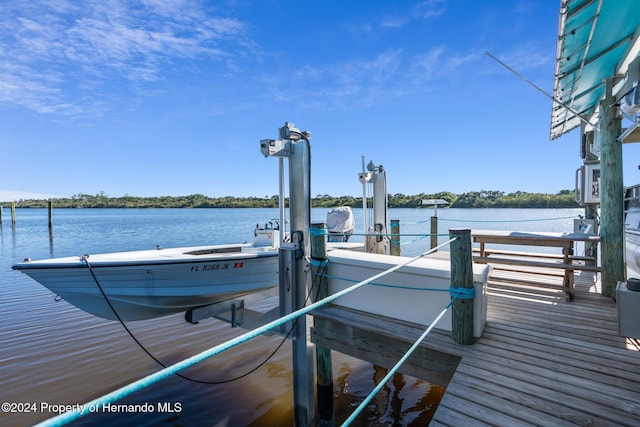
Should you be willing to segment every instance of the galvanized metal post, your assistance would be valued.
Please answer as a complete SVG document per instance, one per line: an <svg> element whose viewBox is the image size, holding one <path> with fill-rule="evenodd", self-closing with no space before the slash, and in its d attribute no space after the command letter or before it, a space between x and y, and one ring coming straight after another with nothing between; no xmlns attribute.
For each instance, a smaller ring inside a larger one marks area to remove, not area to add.
<svg viewBox="0 0 640 427"><path fill-rule="evenodd" d="M279 162L279 196L278 200L279 210L279 219L280 241L278 242L278 246L280 244L287 234L287 230L285 210L286 210L285 203L285 191L284 160L281 156L278 160Z"/></svg>
<svg viewBox="0 0 640 427"><path fill-rule="evenodd" d="M307 260L310 251L309 226L311 214L310 185L310 133L298 130L293 123L286 122L279 130L279 140L264 139L260 141L260 150L265 157L289 158L290 220L290 242L281 242L279 253L279 284L280 314L284 315L303 308L307 302L310 279L310 269ZM291 327L294 412L294 425L305 427L313 425L315 416L314 391L313 347L309 345L306 315L298 317L287 325L287 331ZM280 202L281 232L284 234L286 228L284 218L284 191L283 162L280 160Z"/></svg>
<svg viewBox="0 0 640 427"><path fill-rule="evenodd" d="M305 255L310 254L309 225L311 216L310 189L310 143L306 138L293 142L293 151L289 159L290 217L292 242L297 243L298 247L295 262L295 275L293 285L294 293L294 311L303 308L308 294L309 268ZM292 335L293 353L293 365L294 416L296 425L303 427L313 425L315 408L313 384L314 370L312 360L313 348L308 345L306 316L299 316Z"/></svg>
<svg viewBox="0 0 640 427"><path fill-rule="evenodd" d="M601 239L602 277L602 295L615 298L617 283L625 280L624 255L625 242L624 234L623 184L622 161L622 144L616 140L621 131L621 120L616 117L614 104L615 100L611 93L613 83L612 79L606 79L606 97L599 103L600 111L601 171L601 224L600 235Z"/></svg>
<svg viewBox="0 0 640 427"><path fill-rule="evenodd" d="M450 238L458 237L450 244L451 288L459 288L470 289L474 287L473 280L472 250L471 243L471 229L452 229L450 232ZM452 337L454 341L460 344L467 345L473 344L474 340L473 333L473 315L474 299L463 299L457 298L452 305Z"/></svg>

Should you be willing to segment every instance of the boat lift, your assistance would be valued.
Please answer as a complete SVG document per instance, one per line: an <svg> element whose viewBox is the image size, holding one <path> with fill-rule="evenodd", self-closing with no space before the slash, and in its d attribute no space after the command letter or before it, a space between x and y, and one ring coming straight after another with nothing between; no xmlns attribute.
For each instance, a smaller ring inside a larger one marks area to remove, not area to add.
<svg viewBox="0 0 640 427"><path fill-rule="evenodd" d="M279 263L279 286L257 294L249 294L243 297L219 303L196 308L187 311L185 317L188 322L193 323L208 317L213 317L230 322L232 326L241 326L245 328L254 328L268 323L279 317L283 317L305 307L307 297L311 282L311 272L307 259L311 251L309 226L311 219L310 184L310 132L298 130L292 122L286 122L278 131L279 139L264 139L260 141L260 150L265 157L276 157L279 161L279 195L281 238L278 255ZM306 317L302 316L284 324L276 331L291 338L294 375L294 416L296 420L302 420L305 425L314 418L315 402L313 375L303 375L299 373L314 372L313 361L313 348L308 345L308 330ZM245 308L250 303L277 294L279 297L279 306L269 312L261 313ZM284 193L285 181L284 158L288 158L290 231L286 240L285 198Z"/></svg>
<svg viewBox="0 0 640 427"><path fill-rule="evenodd" d="M362 184L363 200L363 221L365 233L365 252L369 253L384 254L390 254L390 241L387 228L388 220L388 203L386 173L382 165L376 166L371 160L368 164L365 171L365 163L364 156L362 156L362 172L358 175L359 179ZM368 205L368 200L372 198L372 210Z"/></svg>
<svg viewBox="0 0 640 427"><path fill-rule="evenodd" d="M279 306L264 313L247 307L253 304L278 295L278 288L275 287L264 291L251 293L240 297L217 303L190 309L185 313L185 320L190 323L195 324L202 320L209 318L215 318L229 323L233 328L238 327L245 329L252 329L270 322L279 317Z"/></svg>
<svg viewBox="0 0 640 427"><path fill-rule="evenodd" d="M305 308L311 283L311 270L308 259L311 254L310 232L311 210L310 185L310 133L298 130L293 123L288 122L278 130L279 140L265 139L260 141L260 150L265 157L278 157L280 169L280 190L279 199L281 228L286 222L284 207L284 158L288 159L290 200L289 204L290 224L289 238L281 240L278 254L279 264L279 286L266 291L207 306L191 309L186 314L185 319L193 324L206 317L214 317L231 323L231 327L240 326L246 329L256 328ZM272 331L291 338L293 366L294 419L301 425L312 425L315 414L313 347L308 345L308 332L306 315L284 323ZM365 172L363 157L363 169L359 177L363 187L363 212L365 224L365 252L389 255L390 245L387 227L388 223L386 173L382 165L376 166L371 160ZM279 306L265 313L249 310L246 305L277 294L279 299ZM367 190L371 190L372 209L368 208ZM282 228L280 236L287 236L286 231Z"/></svg>
<svg viewBox="0 0 640 427"><path fill-rule="evenodd" d="M295 150L292 141L266 139L260 141L260 150L265 157L276 157L279 161L279 187L280 227L279 242L273 241L273 245L279 248L279 269L280 273L279 286L264 291L248 294L239 298L190 309L185 314L186 321L194 324L207 318L214 318L230 323L232 327L240 327L250 329L267 323L295 311L295 301L300 298L299 305L304 305L303 294L296 296L292 286L296 269L307 269L306 265L298 265L294 262L303 254L308 254L311 249L305 249L300 243L300 231L288 233L283 229L287 221L285 213L285 175L284 158L290 158ZM382 165L375 165L372 160L365 166L365 159L362 155L362 172L357 175L362 185L363 223L365 238L364 249L366 253L390 254L390 243L388 225L388 203L386 171ZM297 178L306 175L310 169L309 165L292 168L290 159L290 188L299 194L291 196L290 215L300 215L300 210L311 209L299 200L310 200L310 191L307 184ZM279 306L264 313L247 308L249 305L279 295ZM329 241L347 241L352 229L343 234L342 229L334 236L329 235ZM287 123L279 131L279 135L295 135L296 130L293 123ZM310 213L301 220L297 218L298 225L292 225L292 229L305 229L310 220ZM293 326L287 323L274 332L284 336ZM294 208L295 203L306 206ZM308 161L303 158L296 163ZM337 213L344 215L346 211ZM305 277L299 280L309 280Z"/></svg>

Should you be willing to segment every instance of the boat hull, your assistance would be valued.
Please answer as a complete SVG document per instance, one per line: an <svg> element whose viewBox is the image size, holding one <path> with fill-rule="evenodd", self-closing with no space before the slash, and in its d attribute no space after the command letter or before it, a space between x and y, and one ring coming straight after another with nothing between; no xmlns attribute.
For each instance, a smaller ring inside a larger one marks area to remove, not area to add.
<svg viewBox="0 0 640 427"><path fill-rule="evenodd" d="M278 285L278 249L237 245L185 248L180 248L93 255L86 257L70 257L20 263L12 267L26 274L68 302L93 315L110 320L117 320L114 309L122 320L143 320L185 311L191 308L219 302L273 287ZM109 302L104 298L101 289L106 295Z"/></svg>

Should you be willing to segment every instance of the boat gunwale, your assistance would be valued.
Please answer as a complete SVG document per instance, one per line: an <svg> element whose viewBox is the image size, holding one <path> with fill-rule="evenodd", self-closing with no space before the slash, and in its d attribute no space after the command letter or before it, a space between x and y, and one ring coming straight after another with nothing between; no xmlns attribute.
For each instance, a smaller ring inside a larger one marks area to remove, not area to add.
<svg viewBox="0 0 640 427"><path fill-rule="evenodd" d="M197 259L175 259L163 258L144 260L99 260L91 262L92 269L123 267L137 267L167 265L192 264L197 264L209 262L236 261L240 261L259 258L264 258L278 256L278 251L272 251L266 250L261 252L251 253L242 252L236 253L227 253L200 255L190 255L191 257L195 256L202 257ZM49 270L64 269L87 268L87 264L82 261L82 256L74 261L69 260L66 264L56 264L49 262L56 258L43 260L31 261L16 264L12 266L12 270Z"/></svg>

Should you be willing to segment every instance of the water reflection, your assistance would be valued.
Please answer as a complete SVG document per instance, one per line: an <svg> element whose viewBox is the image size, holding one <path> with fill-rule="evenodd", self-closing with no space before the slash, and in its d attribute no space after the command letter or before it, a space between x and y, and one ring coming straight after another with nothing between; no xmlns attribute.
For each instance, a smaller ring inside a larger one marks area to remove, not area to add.
<svg viewBox="0 0 640 427"><path fill-rule="evenodd" d="M53 233L53 227L51 226L48 227L49 237L49 253L50 257L55 257L54 252Z"/></svg>

